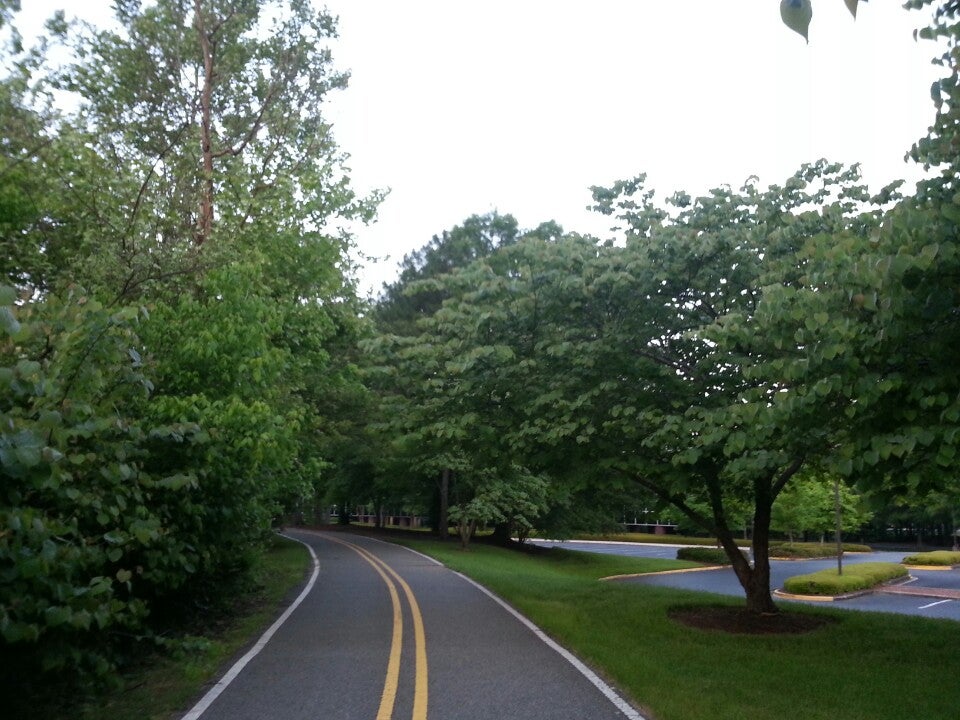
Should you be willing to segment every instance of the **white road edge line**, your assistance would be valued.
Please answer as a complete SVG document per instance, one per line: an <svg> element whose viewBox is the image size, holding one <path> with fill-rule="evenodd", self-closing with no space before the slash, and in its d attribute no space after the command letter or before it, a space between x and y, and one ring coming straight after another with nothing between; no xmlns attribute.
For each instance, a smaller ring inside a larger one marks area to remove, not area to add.
<svg viewBox="0 0 960 720"><path fill-rule="evenodd" d="M531 621L502 599L486 588L461 573L450 570L474 586L501 606L524 625L549 647L558 653L572 665L590 682L619 710L630 720L648 720L645 716L641 715L614 690L576 657L552 639Z"/></svg>
<svg viewBox="0 0 960 720"><path fill-rule="evenodd" d="M612 704L630 720L649 720L637 711L612 688L570 652L558 644L531 621L501 598L483 586L461 573L451 570L450 571L478 589L502 607L538 637L545 644L563 657L603 694ZM440 567L446 567L442 562L411 548L375 538L367 538L373 541L398 547L414 554ZM182 720L195 720L187 717Z"/></svg>
<svg viewBox="0 0 960 720"><path fill-rule="evenodd" d="M313 563L313 572L307 584L301 593L276 621L267 629L252 648L232 666L222 678L208 691L194 707L183 716L181 720L197 720L209 707L239 674L243 669L265 646L280 627L305 599L312 589L318 577L319 571L319 561L312 547L300 540L281 533L282 536L300 543L308 549Z"/></svg>
<svg viewBox="0 0 960 720"><path fill-rule="evenodd" d="M918 609L925 609L953 601L950 599L945 599L939 601L933 602L919 607Z"/></svg>

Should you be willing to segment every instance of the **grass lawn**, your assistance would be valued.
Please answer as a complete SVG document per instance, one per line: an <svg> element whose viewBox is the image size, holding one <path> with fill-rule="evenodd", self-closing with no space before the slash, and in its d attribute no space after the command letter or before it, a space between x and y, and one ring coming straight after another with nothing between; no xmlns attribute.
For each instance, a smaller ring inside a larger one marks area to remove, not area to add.
<svg viewBox="0 0 960 720"><path fill-rule="evenodd" d="M743 605L738 599L623 583L597 582L603 576L681 565L677 562L622 558L557 550L544 554L526 554L477 544L465 553L456 544L410 540L404 543L475 579L511 603L562 644L576 653L656 720L901 720L905 718L954 719L960 706L960 654L957 649L960 624L949 621L782 605L793 612L827 615L837 620L809 634L769 636L732 635L720 632L695 630L666 618L670 607L699 605Z"/></svg>
<svg viewBox="0 0 960 720"><path fill-rule="evenodd" d="M243 649L257 638L277 617L282 601L303 582L309 559L307 551L301 544L277 536L257 569L256 581L261 588L249 603L237 609L237 614L208 636L195 638L195 648L169 656L156 655L149 657L142 668L123 677L121 687L108 695L97 698L82 708L71 709L69 717L79 720L164 720L181 715L199 696L204 685Z"/></svg>

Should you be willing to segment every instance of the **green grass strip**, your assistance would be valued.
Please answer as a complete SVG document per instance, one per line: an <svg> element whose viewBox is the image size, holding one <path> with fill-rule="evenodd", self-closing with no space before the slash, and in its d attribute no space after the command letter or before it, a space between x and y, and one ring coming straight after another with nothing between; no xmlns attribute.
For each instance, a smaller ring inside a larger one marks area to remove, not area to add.
<svg viewBox="0 0 960 720"><path fill-rule="evenodd" d="M670 607L708 604L743 606L742 600L625 582L597 582L596 577L677 566L677 561L638 560L631 568L620 558L583 553L579 557L557 550L532 555L478 544L465 553L455 543L417 542L407 543L490 588L577 655L656 720L902 720L906 718L954 718L960 703L960 683L939 683L935 691L929 689L931 667L941 677L956 677L960 671L960 655L955 650L960 624L950 621L787 605L790 611L832 616L838 620L808 635L740 636L691 629L667 618Z"/></svg>

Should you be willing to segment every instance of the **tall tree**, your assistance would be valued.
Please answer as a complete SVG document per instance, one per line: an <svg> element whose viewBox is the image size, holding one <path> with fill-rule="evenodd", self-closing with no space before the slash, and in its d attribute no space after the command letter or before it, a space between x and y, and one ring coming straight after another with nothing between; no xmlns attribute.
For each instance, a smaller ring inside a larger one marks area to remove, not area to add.
<svg viewBox="0 0 960 720"><path fill-rule="evenodd" d="M375 315L378 325L388 332L413 335L417 319L431 315L439 309L446 296L438 287L428 285L422 281L439 278L456 270L464 268L475 260L488 256L497 248L513 244L521 234L517 221L513 216L495 212L485 215L472 215L461 224L434 236L429 243L404 257L398 279L384 287L383 294L376 306Z"/></svg>
<svg viewBox="0 0 960 720"><path fill-rule="evenodd" d="M201 263L199 250L215 237L235 243L246 237L265 244L273 233L294 233L314 243L333 244L338 261L344 261L344 239L336 228L340 220L370 218L377 198L356 198L342 165L344 158L323 118L322 105L331 91L344 87L348 76L333 69L328 43L335 34L335 19L302 0L163 0L148 4L126 0L115 4L116 29L86 28L71 41L79 59L58 75L57 87L75 94L81 106L69 124L95 152L92 167L86 163L71 168L77 210L70 220L73 231L86 233L87 253L73 273L82 272L125 299L142 295L144 284L165 282L196 270ZM205 265L222 262L214 252Z"/></svg>
<svg viewBox="0 0 960 720"><path fill-rule="evenodd" d="M831 427L822 420L824 407L788 376L758 373L769 361L798 352L795 340L754 338L755 312L768 286L796 286L806 269L798 252L808 237L837 232L865 235L877 222L876 214L858 212L859 204L871 198L857 183L857 171L821 162L804 168L785 183L763 191L750 181L738 192L723 187L697 199L678 192L664 205L656 204L642 177L594 191L599 210L620 219L626 237L623 245L598 245L592 238L568 237L551 244L531 237L444 281L443 288L450 296L440 311L422 323L422 347L441 348L432 377L432 398L471 426L465 437L489 436L497 440L489 449L539 467L574 468L613 486L639 486L671 505L718 538L729 554L752 612L775 612L769 585L768 540L772 503L805 463L831 452ZM749 565L736 545L734 517L744 499L752 506L755 565Z"/></svg>

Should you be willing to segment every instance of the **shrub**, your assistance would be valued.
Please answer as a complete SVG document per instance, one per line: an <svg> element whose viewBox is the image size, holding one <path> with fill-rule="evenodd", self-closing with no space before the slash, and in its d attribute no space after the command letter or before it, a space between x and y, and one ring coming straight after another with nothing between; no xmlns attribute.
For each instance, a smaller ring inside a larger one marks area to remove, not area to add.
<svg viewBox="0 0 960 720"><path fill-rule="evenodd" d="M692 546L679 548L677 554L677 559L712 564L730 564L730 560L723 548Z"/></svg>
<svg viewBox="0 0 960 720"><path fill-rule="evenodd" d="M934 551L930 552L918 553L907 557L902 560L904 565L920 565L945 566L960 565L960 552L950 551Z"/></svg>
<svg viewBox="0 0 960 720"><path fill-rule="evenodd" d="M769 553L771 557L800 558L820 558L836 556L836 545L829 543L771 543ZM845 542L842 546L845 552L871 552L872 550L869 546Z"/></svg>
<svg viewBox="0 0 960 720"><path fill-rule="evenodd" d="M907 576L907 570L901 565L893 563L873 562L869 563L860 563L844 567L842 575L838 575L835 568L789 578L784 584L784 589L789 593L812 595L839 595L872 588L890 580Z"/></svg>

